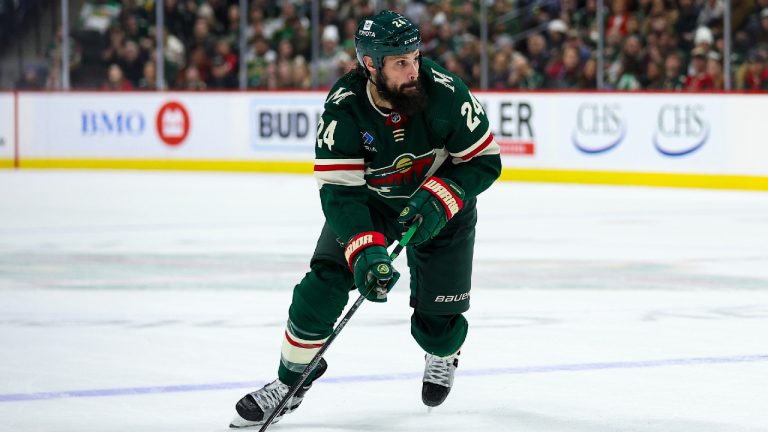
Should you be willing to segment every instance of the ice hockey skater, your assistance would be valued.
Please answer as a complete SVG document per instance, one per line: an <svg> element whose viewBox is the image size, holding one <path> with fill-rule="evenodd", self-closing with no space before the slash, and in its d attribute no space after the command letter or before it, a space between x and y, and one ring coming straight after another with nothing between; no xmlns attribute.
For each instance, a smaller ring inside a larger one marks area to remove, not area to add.
<svg viewBox="0 0 768 432"><path fill-rule="evenodd" d="M452 388L460 350L468 333L468 323L463 314L469 307L476 220L476 197L497 179L501 170L500 150L491 132L484 108L461 79L420 54L421 37L418 28L408 18L389 10L360 20L355 36L358 67L339 79L328 94L317 129L314 171L325 219L310 265L310 271L294 288L275 381L243 397L236 405L237 414L229 425L233 428L262 426L271 415L333 332L334 325L348 303L351 286L372 302L384 302L401 274L394 268L386 247L400 238L407 228L418 225L407 246L407 262L410 272L411 335L426 354L421 399L429 408L443 404ZM321 377L329 366L323 358L274 421L298 408L315 380Z"/></svg>

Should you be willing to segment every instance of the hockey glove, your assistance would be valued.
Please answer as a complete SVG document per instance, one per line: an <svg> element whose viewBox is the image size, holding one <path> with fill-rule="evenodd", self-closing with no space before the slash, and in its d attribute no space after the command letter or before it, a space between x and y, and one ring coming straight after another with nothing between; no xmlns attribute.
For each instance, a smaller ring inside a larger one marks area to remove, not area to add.
<svg viewBox="0 0 768 432"><path fill-rule="evenodd" d="M386 248L386 242L383 234L371 231L358 234L349 241L345 249L345 256L351 270L354 274L355 285L359 291L366 299L376 302L386 302L388 293L401 275L394 268Z"/></svg>
<svg viewBox="0 0 768 432"><path fill-rule="evenodd" d="M418 229L411 238L409 245L417 246L435 237L445 225L463 206L463 199L465 195L464 190L451 180L434 176L427 179L425 183L415 192L397 220L407 227L417 222L420 216L421 221Z"/></svg>

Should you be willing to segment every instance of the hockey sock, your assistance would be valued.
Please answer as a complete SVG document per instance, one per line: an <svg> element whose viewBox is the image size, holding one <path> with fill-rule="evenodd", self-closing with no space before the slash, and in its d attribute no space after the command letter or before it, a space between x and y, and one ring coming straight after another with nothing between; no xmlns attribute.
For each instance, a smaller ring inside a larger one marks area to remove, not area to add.
<svg viewBox="0 0 768 432"><path fill-rule="evenodd" d="M281 359L278 371L278 376L281 381L289 386L294 384L302 374L304 370L328 338L313 340L300 338L291 331L291 324L289 324L285 331L281 351ZM311 383L314 378L314 374L311 374L304 383L306 385Z"/></svg>

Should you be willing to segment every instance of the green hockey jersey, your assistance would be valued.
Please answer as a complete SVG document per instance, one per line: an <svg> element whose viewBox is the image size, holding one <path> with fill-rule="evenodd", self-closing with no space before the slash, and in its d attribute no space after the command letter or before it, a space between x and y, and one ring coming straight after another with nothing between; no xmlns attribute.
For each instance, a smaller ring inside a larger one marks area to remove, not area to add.
<svg viewBox="0 0 768 432"><path fill-rule="evenodd" d="M428 59L422 59L421 71L426 77L425 90L429 99L428 107L422 112L410 117L400 113L383 111L374 105L364 77L353 71L340 78L329 93L317 129L314 173L318 183L323 210L329 225L340 238L346 241L358 233L374 230L370 210L379 211L394 222L410 196L431 176L449 178L463 188L466 194L465 200L473 198L486 189L498 178L501 168L499 147L490 131L487 117L483 107L459 78Z"/></svg>

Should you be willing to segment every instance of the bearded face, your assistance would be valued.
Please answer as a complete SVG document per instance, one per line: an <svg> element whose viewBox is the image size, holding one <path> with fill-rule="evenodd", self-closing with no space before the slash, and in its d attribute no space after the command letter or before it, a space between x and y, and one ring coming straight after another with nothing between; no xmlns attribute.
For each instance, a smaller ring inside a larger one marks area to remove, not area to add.
<svg viewBox="0 0 768 432"><path fill-rule="evenodd" d="M426 77L420 69L418 80L412 82L404 83L398 85L395 81L389 78L383 68L382 68L375 78L375 83L380 95L392 105L393 111L405 114L411 116L421 112L428 106L428 97L425 90L425 83Z"/></svg>

